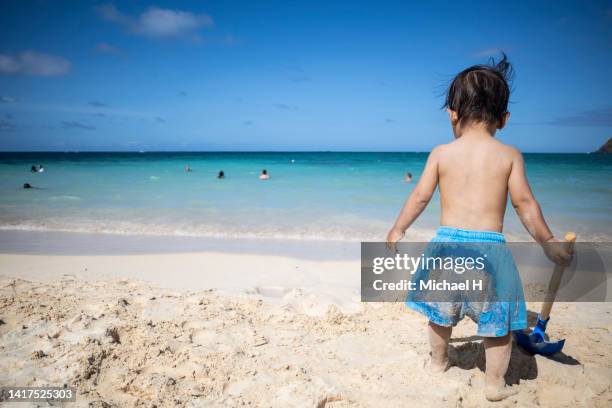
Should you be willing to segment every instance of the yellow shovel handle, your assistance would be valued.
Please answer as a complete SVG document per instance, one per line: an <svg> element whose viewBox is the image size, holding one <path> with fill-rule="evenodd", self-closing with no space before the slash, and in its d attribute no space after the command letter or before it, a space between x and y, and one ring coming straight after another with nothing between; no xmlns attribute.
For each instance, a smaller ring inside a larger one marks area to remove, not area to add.
<svg viewBox="0 0 612 408"><path fill-rule="evenodd" d="M540 316L541 320L548 320L558 290L560 285L565 268L565 266L559 265L555 265L552 277L550 281L545 299L542 305ZM573 251L574 244L576 240L576 234L573 232L568 232L564 238L565 240L564 245L571 251Z"/></svg>

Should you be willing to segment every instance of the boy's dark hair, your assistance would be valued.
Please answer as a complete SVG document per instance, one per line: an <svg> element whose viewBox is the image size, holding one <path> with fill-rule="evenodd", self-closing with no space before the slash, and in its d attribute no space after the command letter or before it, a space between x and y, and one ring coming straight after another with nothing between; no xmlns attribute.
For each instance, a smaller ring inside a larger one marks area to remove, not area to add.
<svg viewBox="0 0 612 408"><path fill-rule="evenodd" d="M502 57L497 63L492 57L487 65L476 65L468 68L458 74L453 80L447 92L444 107L457 113L460 124L483 122L492 126L499 126L507 109L511 89L508 83L512 81L513 69L506 56L502 51Z"/></svg>

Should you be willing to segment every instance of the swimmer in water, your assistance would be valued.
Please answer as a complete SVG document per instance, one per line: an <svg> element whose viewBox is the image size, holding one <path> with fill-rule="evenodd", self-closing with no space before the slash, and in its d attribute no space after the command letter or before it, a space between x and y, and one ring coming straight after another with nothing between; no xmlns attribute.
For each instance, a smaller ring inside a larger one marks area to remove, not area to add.
<svg viewBox="0 0 612 408"><path fill-rule="evenodd" d="M266 180L270 178L266 169L263 169L259 177L260 180Z"/></svg>
<svg viewBox="0 0 612 408"><path fill-rule="evenodd" d="M413 178L411 173L409 172L407 172L405 176L404 181L405 183L409 183L412 181L412 177Z"/></svg>
<svg viewBox="0 0 612 408"><path fill-rule="evenodd" d="M31 168L31 172L34 173L38 172L38 167L36 165L32 165Z"/></svg>
<svg viewBox="0 0 612 408"><path fill-rule="evenodd" d="M224 171L222 170L220 171L219 172L217 178L220 179L224 179L225 177Z"/></svg>
<svg viewBox="0 0 612 408"><path fill-rule="evenodd" d="M23 186L24 189L30 189L33 187L28 183L24 183Z"/></svg>
<svg viewBox="0 0 612 408"><path fill-rule="evenodd" d="M185 168L185 172L192 172L192 170L189 165L186 165Z"/></svg>

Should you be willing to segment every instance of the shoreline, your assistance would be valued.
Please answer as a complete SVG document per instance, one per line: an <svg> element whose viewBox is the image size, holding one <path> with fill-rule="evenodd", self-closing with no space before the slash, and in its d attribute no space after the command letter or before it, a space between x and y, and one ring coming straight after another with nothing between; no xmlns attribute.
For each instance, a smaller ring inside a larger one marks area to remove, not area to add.
<svg viewBox="0 0 612 408"><path fill-rule="evenodd" d="M159 254L180 254L202 252L222 252L234 254L277 255L309 260L358 260L360 256L359 241L310 240L260 238L239 238L157 235L55 231L5 230L0 229L0 254L63 255L136 255Z"/></svg>

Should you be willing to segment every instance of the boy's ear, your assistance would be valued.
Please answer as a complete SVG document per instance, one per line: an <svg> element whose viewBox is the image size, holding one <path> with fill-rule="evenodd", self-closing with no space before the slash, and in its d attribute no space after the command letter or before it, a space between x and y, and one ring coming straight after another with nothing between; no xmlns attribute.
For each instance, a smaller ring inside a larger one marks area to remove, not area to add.
<svg viewBox="0 0 612 408"><path fill-rule="evenodd" d="M449 116L449 119L452 125L452 126L456 126L458 122L458 113L448 108L446 110Z"/></svg>
<svg viewBox="0 0 612 408"><path fill-rule="evenodd" d="M503 116L500 124L498 128L500 130L504 128L510 116L510 112L506 112Z"/></svg>

